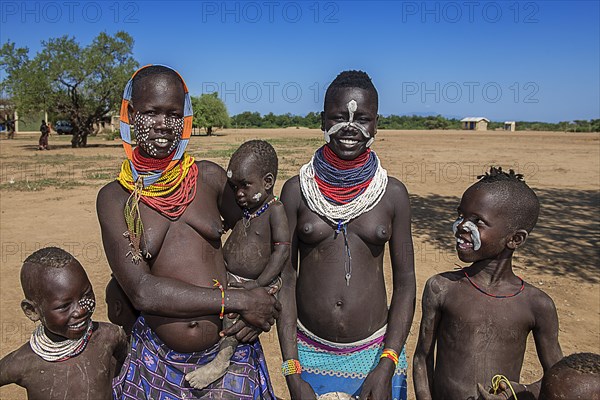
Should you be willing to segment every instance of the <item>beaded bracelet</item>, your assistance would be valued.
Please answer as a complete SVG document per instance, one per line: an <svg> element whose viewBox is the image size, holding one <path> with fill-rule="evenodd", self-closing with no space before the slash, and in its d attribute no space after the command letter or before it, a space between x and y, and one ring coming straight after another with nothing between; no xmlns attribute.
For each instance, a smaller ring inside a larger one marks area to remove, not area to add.
<svg viewBox="0 0 600 400"><path fill-rule="evenodd" d="M213 278L214 283L213 287L217 287L220 289L221 293L221 308L220 312L219 317L221 320L224 318L225 300L224 289L223 285L217 280Z"/></svg>
<svg viewBox="0 0 600 400"><path fill-rule="evenodd" d="M397 352L394 350L389 348L385 348L387 349L384 349L379 359L383 358L387 358L393 361L396 367L397 365L399 360L399 356Z"/></svg>
<svg viewBox="0 0 600 400"><path fill-rule="evenodd" d="M294 359L290 359L285 361L282 363L282 372L283 376L286 376L294 374L300 374L302 370L301 364L300 364L299 360Z"/></svg>

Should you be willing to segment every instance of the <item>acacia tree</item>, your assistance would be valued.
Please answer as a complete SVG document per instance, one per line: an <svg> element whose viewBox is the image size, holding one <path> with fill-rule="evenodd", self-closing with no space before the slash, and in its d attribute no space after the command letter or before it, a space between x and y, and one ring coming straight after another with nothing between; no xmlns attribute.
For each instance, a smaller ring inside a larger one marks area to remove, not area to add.
<svg viewBox="0 0 600 400"><path fill-rule="evenodd" d="M228 114L226 106L222 100L218 98L217 92L209 94L203 94L198 97L192 97L191 99L194 112L193 125L195 126L204 128L209 137L218 128L228 127L230 123L230 118Z"/></svg>
<svg viewBox="0 0 600 400"><path fill-rule="evenodd" d="M28 48L17 48L13 42L7 42L0 49L0 67L5 73L5 78L1 83L4 89L11 97L20 113L45 110L52 116L59 116L71 121L73 128L72 147L82 147L86 145L88 135L93 132L93 125L100 122L110 113L118 110L124 86L137 66L137 62L132 58L133 39L128 33L120 31L113 36L101 32L88 46L83 47L72 37L65 36L42 41L42 50L30 60Z"/></svg>

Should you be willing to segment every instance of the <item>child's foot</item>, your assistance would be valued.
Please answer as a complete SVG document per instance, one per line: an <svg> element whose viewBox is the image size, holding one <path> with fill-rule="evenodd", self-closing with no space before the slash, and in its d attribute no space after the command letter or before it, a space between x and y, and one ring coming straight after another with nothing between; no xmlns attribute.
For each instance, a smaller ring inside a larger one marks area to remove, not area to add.
<svg viewBox="0 0 600 400"><path fill-rule="evenodd" d="M186 380L190 383L191 386L197 389L203 389L220 378L226 373L230 363L230 360L237 346L237 340L233 337L227 337L221 340L220 349L216 357L212 361L205 365L199 367L185 376Z"/></svg>

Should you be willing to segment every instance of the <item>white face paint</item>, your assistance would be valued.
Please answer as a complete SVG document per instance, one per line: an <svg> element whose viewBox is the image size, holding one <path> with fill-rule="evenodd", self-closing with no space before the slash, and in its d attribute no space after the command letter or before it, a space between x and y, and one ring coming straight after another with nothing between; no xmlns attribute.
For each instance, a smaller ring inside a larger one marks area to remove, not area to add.
<svg viewBox="0 0 600 400"><path fill-rule="evenodd" d="M347 107L349 114L349 122L344 122L338 123L334 125L327 131L323 131L325 141L329 144L331 135L335 134L340 130L344 128L350 127L358 130L362 133L364 137L369 139L366 145L368 147L370 147L374 140L364 126L353 122L354 114L357 110L358 106L357 102L353 99L347 103Z"/></svg>
<svg viewBox="0 0 600 400"><path fill-rule="evenodd" d="M458 230L458 226L462 224L462 228L461 226L462 231L466 232L471 234L471 238L473 245L473 249L476 251L480 249L481 245L481 240L479 231L476 225L472 221L467 221L463 223L464 219L459 217L452 225L453 234L456 235Z"/></svg>
<svg viewBox="0 0 600 400"><path fill-rule="evenodd" d="M231 179L233 175L232 171L230 170L228 170L226 174L227 178Z"/></svg>
<svg viewBox="0 0 600 400"><path fill-rule="evenodd" d="M258 202L261 199L262 195L260 192L256 193L252 198L253 200Z"/></svg>

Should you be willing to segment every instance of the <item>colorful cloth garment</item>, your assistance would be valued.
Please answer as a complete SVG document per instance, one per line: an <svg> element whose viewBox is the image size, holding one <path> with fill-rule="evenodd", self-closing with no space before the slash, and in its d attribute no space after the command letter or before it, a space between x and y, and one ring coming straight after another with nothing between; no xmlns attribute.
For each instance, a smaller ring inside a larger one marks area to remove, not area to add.
<svg viewBox="0 0 600 400"><path fill-rule="evenodd" d="M186 399L275 399L261 345L258 340L249 344L239 344L233 356L227 374L202 390L193 389L185 379L185 375L200 366L212 361L219 351L218 343L205 351L190 353L179 353L168 348L146 324L144 317L140 315L133 329L129 353L119 374L113 381L113 399L181 400Z"/></svg>
<svg viewBox="0 0 600 400"><path fill-rule="evenodd" d="M368 375L378 364L384 345L386 325L369 337L360 341L351 343L334 343L321 338L313 334L298 321L298 332L297 336L299 359L302 366L301 378L309 383L317 395L333 392L342 392L355 396L359 395L364 381ZM406 400L407 394L407 386L406 377L407 365L404 347L401 352L396 370L392 378L392 400Z"/></svg>

